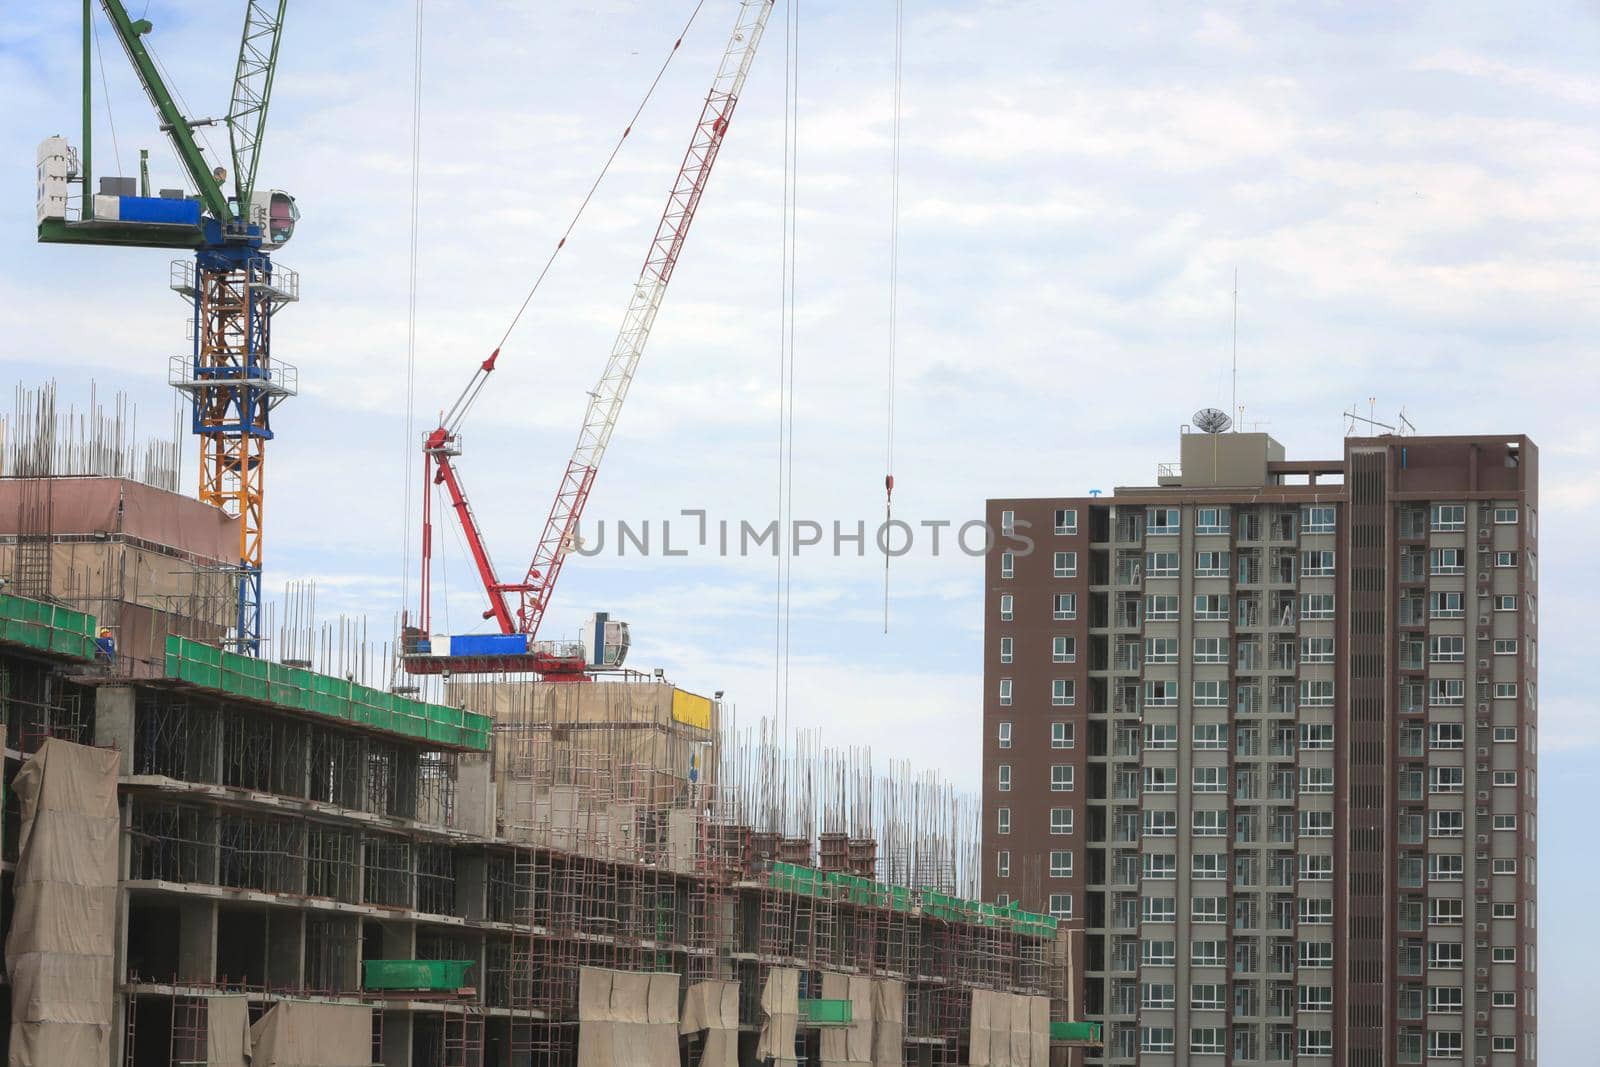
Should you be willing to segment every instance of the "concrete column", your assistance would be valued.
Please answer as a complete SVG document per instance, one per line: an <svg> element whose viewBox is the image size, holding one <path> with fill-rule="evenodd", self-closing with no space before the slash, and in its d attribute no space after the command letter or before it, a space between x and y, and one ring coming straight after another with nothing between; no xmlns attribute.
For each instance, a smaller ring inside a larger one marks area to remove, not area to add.
<svg viewBox="0 0 1600 1067"><path fill-rule="evenodd" d="M487 919L488 856L482 852L459 852L456 859L456 901L459 914L466 919Z"/></svg>
<svg viewBox="0 0 1600 1067"><path fill-rule="evenodd" d="M267 980L269 987L300 987L304 980L303 957L304 931L303 916L299 912L279 909L271 912L268 919Z"/></svg>
<svg viewBox="0 0 1600 1067"><path fill-rule="evenodd" d="M410 1067L412 1060L412 1039L413 1021L411 1013L400 1011L384 1011L383 1016L382 1047L384 1067Z"/></svg>
<svg viewBox="0 0 1600 1067"><path fill-rule="evenodd" d="M216 956L217 902L206 900L188 900L180 902L179 957L179 980L187 982L211 982L215 980Z"/></svg>
<svg viewBox="0 0 1600 1067"><path fill-rule="evenodd" d="M133 773L135 725L135 694L131 686L104 686L95 689L95 746L115 748L119 753L118 775L127 776Z"/></svg>
<svg viewBox="0 0 1600 1067"><path fill-rule="evenodd" d="M457 774L454 814L454 828L481 837L493 837L495 832L495 786L491 775L492 762L488 753L471 753L458 755L456 768Z"/></svg>

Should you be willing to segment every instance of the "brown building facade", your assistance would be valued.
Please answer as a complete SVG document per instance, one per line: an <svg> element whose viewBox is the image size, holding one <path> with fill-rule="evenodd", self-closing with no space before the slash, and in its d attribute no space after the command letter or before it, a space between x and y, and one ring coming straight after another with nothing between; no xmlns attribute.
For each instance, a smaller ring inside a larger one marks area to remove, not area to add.
<svg viewBox="0 0 1600 1067"><path fill-rule="evenodd" d="M1350 437L1340 460L1293 463L1267 434L1184 434L1181 465L1163 469L1154 487L1118 488L1111 497L989 500L987 519L1000 534L986 562L984 719L985 893L1058 914L1085 929L1084 1015L1107 1026L1103 1064L1284 1063L1378 1065L1453 1061L1493 1067L1535 1063L1535 835L1537 686L1537 450L1526 437Z"/></svg>

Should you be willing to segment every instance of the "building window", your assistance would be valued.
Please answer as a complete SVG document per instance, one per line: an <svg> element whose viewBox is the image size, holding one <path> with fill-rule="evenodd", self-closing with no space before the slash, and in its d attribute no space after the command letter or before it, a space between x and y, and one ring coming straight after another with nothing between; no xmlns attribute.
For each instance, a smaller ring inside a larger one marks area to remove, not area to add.
<svg viewBox="0 0 1600 1067"><path fill-rule="evenodd" d="M1011 831L1011 811L1009 807L1001 807L997 809L997 833L1003 835L1008 835Z"/></svg>
<svg viewBox="0 0 1600 1067"><path fill-rule="evenodd" d="M1493 783L1495 787L1514 786L1517 784L1517 772L1514 770L1497 770L1493 772Z"/></svg>
<svg viewBox="0 0 1600 1067"><path fill-rule="evenodd" d="M1000 528L1002 533L1008 534L1013 532L1016 524L1015 517L1015 512L1012 510L1002 510L1000 516Z"/></svg>
<svg viewBox="0 0 1600 1067"><path fill-rule="evenodd" d="M1050 834L1056 836L1072 835L1073 831L1074 821L1072 808L1051 808L1050 813Z"/></svg>
<svg viewBox="0 0 1600 1067"><path fill-rule="evenodd" d="M1169 853L1144 853L1143 858L1143 875L1146 880L1174 880L1176 876L1176 856Z"/></svg>
<svg viewBox="0 0 1600 1067"><path fill-rule="evenodd" d="M1010 579L1014 577L1015 570L1014 563L1014 552L1010 551L1003 551L1000 556L1000 577L1003 579Z"/></svg>
<svg viewBox="0 0 1600 1067"><path fill-rule="evenodd" d="M1514 612L1517 608L1517 597L1513 594L1504 594L1494 596L1493 607L1496 612Z"/></svg>
<svg viewBox="0 0 1600 1067"><path fill-rule="evenodd" d="M1495 655L1515 655L1518 650L1518 641L1514 638L1508 639L1495 639L1493 645L1493 651Z"/></svg>
<svg viewBox="0 0 1600 1067"><path fill-rule="evenodd" d="M1332 881L1332 855L1300 854L1300 879L1311 881Z"/></svg>
<svg viewBox="0 0 1600 1067"><path fill-rule="evenodd" d="M1011 678L1003 678L999 680L998 693L999 705L1003 707L1012 705L1013 684Z"/></svg>
<svg viewBox="0 0 1600 1067"><path fill-rule="evenodd" d="M1514 831L1517 827L1517 818L1515 814L1495 814L1493 817L1493 829L1496 831Z"/></svg>
<svg viewBox="0 0 1600 1067"><path fill-rule="evenodd" d="M1174 922L1176 918L1176 902L1174 897L1158 897L1144 896L1142 900L1142 921L1147 922Z"/></svg>
<svg viewBox="0 0 1600 1067"><path fill-rule="evenodd" d="M1449 837L1458 838L1462 836L1464 831L1464 813L1456 810L1433 810L1428 812L1428 832L1430 837Z"/></svg>
<svg viewBox="0 0 1600 1067"><path fill-rule="evenodd" d="M1492 1007L1501 1008L1514 1008L1516 1005L1516 995L1514 991L1496 991L1491 994L1491 1003Z"/></svg>
<svg viewBox="0 0 1600 1067"><path fill-rule="evenodd" d="M1307 506L1302 508L1302 514L1303 534L1315 534L1334 533L1336 512L1333 506Z"/></svg>
<svg viewBox="0 0 1600 1067"><path fill-rule="evenodd" d="M1076 662L1076 644L1074 636L1058 636L1052 637L1052 661L1056 663L1071 663Z"/></svg>
<svg viewBox="0 0 1600 1067"><path fill-rule="evenodd" d="M1072 878L1074 864L1073 859L1073 852L1069 850L1051 850L1049 855L1050 863L1050 878Z"/></svg>
<svg viewBox="0 0 1600 1067"><path fill-rule="evenodd" d="M1300 985L1297 990L1300 1011L1332 1011L1332 986L1312 986Z"/></svg>
<svg viewBox="0 0 1600 1067"><path fill-rule="evenodd" d="M1226 724L1220 723L1196 723L1192 729L1192 741L1194 749L1214 750L1225 749L1227 745L1227 738L1228 728Z"/></svg>
<svg viewBox="0 0 1600 1067"><path fill-rule="evenodd" d="M1231 573L1231 553L1226 551L1202 551L1196 553L1195 562L1195 577L1228 577Z"/></svg>
<svg viewBox="0 0 1600 1067"><path fill-rule="evenodd" d="M1149 1026L1141 1028L1140 1053L1169 1053L1174 1051L1175 1047L1174 1029L1170 1027L1160 1027Z"/></svg>
<svg viewBox="0 0 1600 1067"><path fill-rule="evenodd" d="M1428 880L1434 882L1459 882L1463 880L1464 870L1464 857L1460 855L1446 854L1429 854L1428 859Z"/></svg>
<svg viewBox="0 0 1600 1067"><path fill-rule="evenodd" d="M1196 880L1223 880L1226 876L1227 861L1225 855L1214 853L1197 853L1191 857L1191 877Z"/></svg>
<svg viewBox="0 0 1600 1067"><path fill-rule="evenodd" d="M1176 707L1178 702L1177 684L1176 680L1162 681L1147 680L1144 684L1144 704L1145 708L1164 707Z"/></svg>
<svg viewBox="0 0 1600 1067"><path fill-rule="evenodd" d="M1193 658L1196 663L1211 663L1226 664L1229 659L1229 639L1225 637L1196 637L1193 642Z"/></svg>
<svg viewBox="0 0 1600 1067"><path fill-rule="evenodd" d="M1191 1029L1190 1052L1194 1054L1221 1054L1223 1050L1223 1029L1216 1027L1197 1027Z"/></svg>
<svg viewBox="0 0 1600 1067"><path fill-rule="evenodd" d="M1333 767L1302 766L1299 770L1299 791L1303 794L1333 793Z"/></svg>
<svg viewBox="0 0 1600 1067"><path fill-rule="evenodd" d="M1463 963L1463 945L1458 942L1435 941L1428 943L1428 969L1433 970L1461 970Z"/></svg>
<svg viewBox="0 0 1600 1067"><path fill-rule="evenodd" d="M1177 779L1176 768L1168 767L1147 767L1143 768L1144 793L1173 793L1177 791Z"/></svg>
<svg viewBox="0 0 1600 1067"><path fill-rule="evenodd" d="M1497 859L1492 860L1492 874L1497 875L1516 875L1516 860L1512 858Z"/></svg>
<svg viewBox="0 0 1600 1067"><path fill-rule="evenodd" d="M1179 662L1178 643L1177 638L1145 638L1145 659L1147 665L1156 664L1173 664Z"/></svg>
<svg viewBox="0 0 1600 1067"><path fill-rule="evenodd" d="M997 768L997 790L1000 792L1007 792L1011 791L1012 785L1012 769L1010 764L999 764Z"/></svg>
<svg viewBox="0 0 1600 1067"><path fill-rule="evenodd" d="M1516 918L1516 903L1494 903L1492 906L1492 918L1497 919L1512 919Z"/></svg>
<svg viewBox="0 0 1600 1067"><path fill-rule="evenodd" d="M1075 685L1073 679L1053 679L1052 684L1052 693L1051 702L1053 706L1073 706L1075 702Z"/></svg>
<svg viewBox="0 0 1600 1067"><path fill-rule="evenodd" d="M997 724L997 741L999 749L1008 749L1012 747L1012 723L1009 721L1002 721Z"/></svg>
<svg viewBox="0 0 1600 1067"><path fill-rule="evenodd" d="M1069 509L1056 509L1054 513L1054 532L1058 535L1075 535L1078 531L1078 513L1076 508Z"/></svg>
<svg viewBox="0 0 1600 1067"><path fill-rule="evenodd" d="M1147 599L1147 621L1177 621L1179 614L1179 598L1175 595L1150 595Z"/></svg>
<svg viewBox="0 0 1600 1067"><path fill-rule="evenodd" d="M1433 1058L1448 1058L1455 1059L1462 1057L1462 1043L1461 1034L1456 1031L1449 1031L1429 1030L1428 1035L1428 1057Z"/></svg>
<svg viewBox="0 0 1600 1067"><path fill-rule="evenodd" d="M1333 680L1318 681L1302 680L1299 684L1299 704L1303 707L1327 707L1334 705L1334 684Z"/></svg>
<svg viewBox="0 0 1600 1067"><path fill-rule="evenodd" d="M1461 504L1436 504L1431 506L1431 517L1430 528L1432 532L1457 532L1465 529L1466 506Z"/></svg>
<svg viewBox="0 0 1600 1067"><path fill-rule="evenodd" d="M1198 707L1226 707L1228 703L1228 682L1219 680L1210 681L1194 681L1193 686L1193 704Z"/></svg>
<svg viewBox="0 0 1600 1067"><path fill-rule="evenodd" d="M1226 791L1227 781L1226 775L1228 770L1224 767L1193 767L1192 772L1192 789L1194 793L1221 793Z"/></svg>
<svg viewBox="0 0 1600 1067"><path fill-rule="evenodd" d="M1058 621L1073 620L1077 618L1076 599L1076 593L1058 593L1053 596L1053 618Z"/></svg>
<svg viewBox="0 0 1600 1067"><path fill-rule="evenodd" d="M999 645L999 659L1002 664L1008 664L1013 662L1014 654L1014 638L1007 636L1000 638Z"/></svg>
<svg viewBox="0 0 1600 1067"><path fill-rule="evenodd" d="M1304 750L1329 750L1333 748L1333 724L1302 724L1299 728L1299 747Z"/></svg>
<svg viewBox="0 0 1600 1067"><path fill-rule="evenodd" d="M1450 706L1464 704L1464 683L1463 679L1434 678L1429 680L1429 704L1435 706Z"/></svg>
<svg viewBox="0 0 1600 1067"><path fill-rule="evenodd" d="M1200 534L1225 534L1231 531L1231 513L1228 507L1208 507L1196 509L1196 526L1195 533Z"/></svg>
<svg viewBox="0 0 1600 1067"><path fill-rule="evenodd" d="M1172 810L1152 809L1145 809L1144 814L1143 832L1144 836L1155 837L1169 837L1176 836L1177 830L1177 819L1176 812Z"/></svg>
<svg viewBox="0 0 1600 1067"><path fill-rule="evenodd" d="M1430 617L1438 619L1460 618L1464 615L1463 604L1463 594L1459 592L1431 592L1429 602Z"/></svg>
<svg viewBox="0 0 1600 1067"><path fill-rule="evenodd" d="M1072 765L1056 764L1051 766L1050 775L1050 791L1055 792L1071 792L1074 788L1074 769Z"/></svg>
<svg viewBox="0 0 1600 1067"><path fill-rule="evenodd" d="M1429 656L1430 662L1438 663L1445 662L1464 662L1464 637L1442 635L1429 637Z"/></svg>
<svg viewBox="0 0 1600 1067"><path fill-rule="evenodd" d="M1514 699L1517 694L1517 686L1515 682L1503 682L1495 684L1494 695L1496 699Z"/></svg>
<svg viewBox="0 0 1600 1067"><path fill-rule="evenodd" d="M1462 899L1442 898L1431 898L1428 903L1428 924L1435 926L1459 926L1463 925L1464 905Z"/></svg>
<svg viewBox="0 0 1600 1067"><path fill-rule="evenodd" d="M1176 577L1179 573L1177 552L1164 551L1162 552L1150 552L1146 554L1146 567L1147 577L1153 578Z"/></svg>
<svg viewBox="0 0 1600 1067"><path fill-rule="evenodd" d="M1513 743L1517 740L1516 727L1512 726L1496 726L1493 730L1492 740L1496 743Z"/></svg>
<svg viewBox="0 0 1600 1067"><path fill-rule="evenodd" d="M1497 551L1494 556L1494 566L1497 568L1513 568L1517 566L1516 552L1512 551Z"/></svg>
<svg viewBox="0 0 1600 1067"><path fill-rule="evenodd" d="M1012 594L1001 594L1000 599L999 613L1001 621L1012 621L1014 613L1014 598Z"/></svg>
<svg viewBox="0 0 1600 1067"><path fill-rule="evenodd" d="M1463 747L1464 728L1462 723L1434 723L1428 727L1429 748L1436 750L1457 750Z"/></svg>
<svg viewBox="0 0 1600 1067"><path fill-rule="evenodd" d="M1152 536L1177 535L1180 529L1180 512L1178 508L1149 507L1147 511L1146 524L1146 534Z"/></svg>
<svg viewBox="0 0 1600 1067"><path fill-rule="evenodd" d="M1331 550L1319 550L1304 551L1302 559L1303 577L1332 577L1335 573L1335 553Z"/></svg>
<svg viewBox="0 0 1600 1067"><path fill-rule="evenodd" d="M1301 897L1298 902L1299 923L1306 925L1331 925L1333 921L1333 902L1331 898L1311 898Z"/></svg>
<svg viewBox="0 0 1600 1067"><path fill-rule="evenodd" d="M1463 789L1463 768L1457 767L1432 766L1428 769L1429 785L1429 792L1434 794L1451 793L1461 793Z"/></svg>
<svg viewBox="0 0 1600 1067"><path fill-rule="evenodd" d="M1298 958L1299 966L1305 968L1331 968L1333 964L1333 946L1331 942L1299 941L1298 946Z"/></svg>
<svg viewBox="0 0 1600 1067"><path fill-rule="evenodd" d="M1498 1053L1510 1053L1516 1051L1516 1039L1514 1035L1496 1035L1492 1037L1492 1051Z"/></svg>
<svg viewBox="0 0 1600 1067"><path fill-rule="evenodd" d="M1224 993L1224 986L1214 983L1201 983L1191 985L1191 1008L1195 1010L1221 1010L1225 1008Z"/></svg>
<svg viewBox="0 0 1600 1067"><path fill-rule="evenodd" d="M1194 597L1194 618L1198 621L1227 621L1230 616L1230 597L1226 594L1201 594Z"/></svg>
<svg viewBox="0 0 1600 1067"><path fill-rule="evenodd" d="M1301 601L1301 612L1303 620L1327 620L1333 618L1335 605L1334 594L1327 593L1302 594Z"/></svg>
<svg viewBox="0 0 1600 1067"><path fill-rule="evenodd" d="M1197 896L1191 898L1191 921L1196 922L1227 922L1227 898L1223 897Z"/></svg>
<svg viewBox="0 0 1600 1067"><path fill-rule="evenodd" d="M1317 1029L1299 1028L1298 1033L1298 1042L1297 1047L1300 1055L1330 1056L1332 1052L1332 1031L1327 1029Z"/></svg>
<svg viewBox="0 0 1600 1067"><path fill-rule="evenodd" d="M1069 722L1051 722L1051 749L1072 749L1075 744L1075 731L1074 724Z"/></svg>
<svg viewBox="0 0 1600 1067"><path fill-rule="evenodd" d="M1302 663L1311 664L1332 663L1334 659L1334 638L1330 636L1302 637L1300 642Z"/></svg>
<svg viewBox="0 0 1600 1067"><path fill-rule="evenodd" d="M1518 510L1514 507L1506 507L1502 508L1496 507L1493 512L1493 519L1494 523L1503 525L1510 524L1516 524L1518 520Z"/></svg>
<svg viewBox="0 0 1600 1067"><path fill-rule="evenodd" d="M1073 895L1069 893L1051 893L1049 897L1049 912L1051 916L1059 920L1067 920L1071 918L1073 913Z"/></svg>
<svg viewBox="0 0 1600 1067"><path fill-rule="evenodd" d="M1306 810L1300 812L1300 824L1299 835L1303 837L1331 837L1333 832L1333 811Z"/></svg>
<svg viewBox="0 0 1600 1067"><path fill-rule="evenodd" d="M1059 578L1071 578L1077 576L1077 553L1073 551L1058 551L1054 553L1053 563L1054 577Z"/></svg>
<svg viewBox="0 0 1600 1067"><path fill-rule="evenodd" d="M1435 548L1430 550L1430 573L1435 576L1463 575L1465 568L1465 550L1460 548Z"/></svg>
<svg viewBox="0 0 1600 1067"><path fill-rule="evenodd" d="M1220 809L1199 809L1192 812L1192 835L1199 837L1211 837L1226 836L1226 820L1227 812Z"/></svg>
<svg viewBox="0 0 1600 1067"><path fill-rule="evenodd" d="M1141 1007L1147 1009L1169 1009L1174 1007L1175 998L1174 994L1175 986L1171 983L1160 983L1149 982L1141 984Z"/></svg>
<svg viewBox="0 0 1600 1067"><path fill-rule="evenodd" d="M1177 728L1175 723L1147 723L1144 728L1144 744L1146 749L1153 750L1166 750L1175 749L1177 744Z"/></svg>
<svg viewBox="0 0 1600 1067"><path fill-rule="evenodd" d="M1011 858L1009 850L999 850L996 855L996 873L998 878L1009 878L1011 871Z"/></svg>

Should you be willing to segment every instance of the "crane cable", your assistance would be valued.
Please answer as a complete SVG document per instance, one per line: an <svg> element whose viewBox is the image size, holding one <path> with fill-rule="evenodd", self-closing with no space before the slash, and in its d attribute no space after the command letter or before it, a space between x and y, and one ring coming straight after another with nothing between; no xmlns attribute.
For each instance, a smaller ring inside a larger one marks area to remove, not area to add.
<svg viewBox="0 0 1600 1067"><path fill-rule="evenodd" d="M424 0L416 0L414 14L414 35L411 154L406 365L405 454L402 523L403 536L401 613L403 619L409 600L409 583L411 560L411 525L410 518L413 496L417 290L420 177L420 133L423 69L423 16Z"/></svg>
<svg viewBox="0 0 1600 1067"><path fill-rule="evenodd" d="M495 347L496 354L514 330L571 234L651 98L703 6L704 0L697 1L687 20L625 128L613 146L605 162L589 188L556 245L549 255Z"/></svg>
<svg viewBox="0 0 1600 1067"><path fill-rule="evenodd" d="M892 517L893 470L895 423L895 394L897 335L898 249L901 145L903 0L896 0L895 10L891 190L888 326L887 407L884 553L884 607L883 632L887 635L889 628L889 568L891 556L887 549Z"/></svg>

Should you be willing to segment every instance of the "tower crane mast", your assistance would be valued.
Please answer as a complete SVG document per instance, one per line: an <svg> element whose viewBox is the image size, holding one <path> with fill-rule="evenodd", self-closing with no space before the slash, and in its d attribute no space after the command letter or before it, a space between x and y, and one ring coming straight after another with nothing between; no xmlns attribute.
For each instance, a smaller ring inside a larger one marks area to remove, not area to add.
<svg viewBox="0 0 1600 1067"><path fill-rule="evenodd" d="M596 387L591 392L580 431L530 562L520 581L507 583L498 578L452 460L460 454L459 425L494 371L499 348L480 364L466 389L425 440L420 624L409 645L416 650L429 632L431 589L431 484L443 485L450 499L490 605L482 617L493 620L502 635L526 637L526 649L519 652L516 640L502 645L509 652L491 656L446 654L429 644L428 655L407 655L406 668L417 673L482 670L535 670L552 675L579 675L588 663L582 654L535 640L566 557L576 545L580 519L711 173L773 7L774 0L740 0L736 21L633 290L625 315Z"/></svg>

